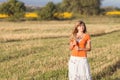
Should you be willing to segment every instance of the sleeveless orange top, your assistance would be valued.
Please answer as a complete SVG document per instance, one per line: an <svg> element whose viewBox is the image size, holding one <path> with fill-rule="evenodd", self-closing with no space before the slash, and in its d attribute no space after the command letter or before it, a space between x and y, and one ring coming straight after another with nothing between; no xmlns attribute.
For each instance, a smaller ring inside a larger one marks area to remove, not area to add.
<svg viewBox="0 0 120 80"><path fill-rule="evenodd" d="M87 41L91 40L90 39L90 35L89 34L85 34L83 38L78 42L78 46L81 48L86 48ZM72 56L83 57L87 57L87 55L86 51L79 51L75 49L75 47L72 48L72 53L71 54ZM72 40L71 40L72 42L74 41Z"/></svg>

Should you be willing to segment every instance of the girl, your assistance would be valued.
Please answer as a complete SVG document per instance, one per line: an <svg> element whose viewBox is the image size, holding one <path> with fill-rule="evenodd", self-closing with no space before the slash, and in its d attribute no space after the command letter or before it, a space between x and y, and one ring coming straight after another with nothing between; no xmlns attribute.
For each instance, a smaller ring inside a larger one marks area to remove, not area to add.
<svg viewBox="0 0 120 80"><path fill-rule="evenodd" d="M86 52L91 50L91 46L90 35L86 33L87 29L86 31L86 26L84 22L82 21L78 21L75 26L74 31L73 29L72 35L70 41L70 46L71 54L69 62L69 69L68 67L69 71L69 80L92 80L91 76L90 71L89 65L87 59L87 54Z"/></svg>

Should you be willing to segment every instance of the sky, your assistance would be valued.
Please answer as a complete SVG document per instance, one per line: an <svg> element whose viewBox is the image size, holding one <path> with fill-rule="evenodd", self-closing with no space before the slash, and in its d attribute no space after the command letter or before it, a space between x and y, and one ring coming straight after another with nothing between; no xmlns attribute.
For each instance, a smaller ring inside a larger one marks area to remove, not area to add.
<svg viewBox="0 0 120 80"><path fill-rule="evenodd" d="M103 0L102 5L102 6L106 7L104 6L110 6L119 7L120 9L120 0Z"/></svg>
<svg viewBox="0 0 120 80"><path fill-rule="evenodd" d="M52 1L55 3L58 3L62 1L63 0L18 0L23 2L27 5L36 6L42 7L40 6L44 6L47 2ZM102 3L102 5L100 6L104 7L108 6L119 7L120 9L120 0L103 0ZM8 0L0 0L0 2L3 2Z"/></svg>

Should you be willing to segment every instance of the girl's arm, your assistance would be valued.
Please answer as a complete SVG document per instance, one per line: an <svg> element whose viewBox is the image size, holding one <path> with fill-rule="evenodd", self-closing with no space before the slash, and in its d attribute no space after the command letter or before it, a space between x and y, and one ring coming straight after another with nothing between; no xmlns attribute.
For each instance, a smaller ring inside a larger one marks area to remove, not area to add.
<svg viewBox="0 0 120 80"><path fill-rule="evenodd" d="M79 48L79 46L77 50L84 51L91 51L91 41L89 41L91 40L87 41L87 47L85 48Z"/></svg>
<svg viewBox="0 0 120 80"><path fill-rule="evenodd" d="M70 42L70 46L69 47L71 51L75 46L77 44L75 40L74 40Z"/></svg>

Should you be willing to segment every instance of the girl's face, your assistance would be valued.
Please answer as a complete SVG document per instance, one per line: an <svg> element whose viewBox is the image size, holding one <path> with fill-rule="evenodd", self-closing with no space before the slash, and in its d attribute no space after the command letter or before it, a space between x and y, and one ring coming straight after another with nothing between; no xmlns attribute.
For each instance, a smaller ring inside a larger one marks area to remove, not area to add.
<svg viewBox="0 0 120 80"><path fill-rule="evenodd" d="M80 25L78 25L77 30L81 32L85 31L84 30L84 25L82 24Z"/></svg>

